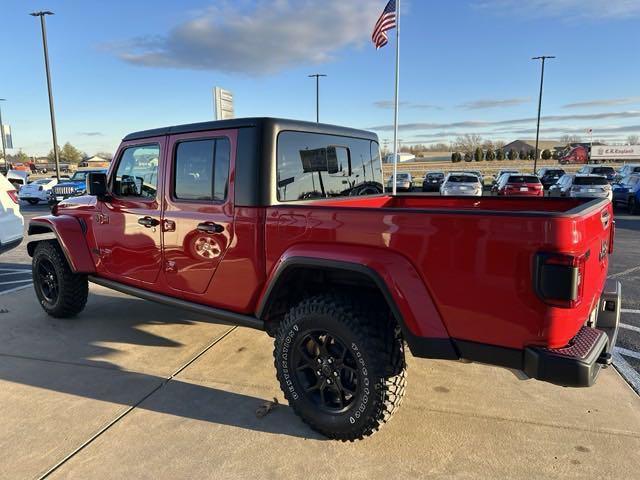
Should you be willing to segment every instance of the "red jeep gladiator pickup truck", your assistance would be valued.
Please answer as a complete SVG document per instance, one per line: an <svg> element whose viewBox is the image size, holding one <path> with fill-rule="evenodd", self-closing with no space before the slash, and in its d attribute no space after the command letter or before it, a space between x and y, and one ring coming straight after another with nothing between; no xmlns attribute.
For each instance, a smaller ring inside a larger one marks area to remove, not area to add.
<svg viewBox="0 0 640 480"><path fill-rule="evenodd" d="M293 410L314 429L333 439L355 440L376 432L398 408L405 390L405 344L416 357L477 361L518 370L533 378L565 386L591 386L601 368L610 364L620 316L620 283L607 280L608 258L613 246L614 226L611 203L605 199L554 198L438 197L413 194L390 196L384 193L378 139L370 132L328 125L267 118L248 118L175 126L126 135L108 172L88 175L87 196L64 199L50 215L32 219L29 229L35 291L44 311L55 317L71 317L84 310L90 282L146 299L205 314L217 321L263 330L275 338L275 367L281 387Z"/></svg>

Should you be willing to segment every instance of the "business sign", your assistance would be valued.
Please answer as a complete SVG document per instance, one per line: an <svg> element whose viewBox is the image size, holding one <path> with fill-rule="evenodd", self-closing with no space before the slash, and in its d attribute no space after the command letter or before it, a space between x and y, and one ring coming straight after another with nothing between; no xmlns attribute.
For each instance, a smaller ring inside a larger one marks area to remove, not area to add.
<svg viewBox="0 0 640 480"><path fill-rule="evenodd" d="M7 149L13 149L12 137L10 125L2 125L2 129L1 129L4 134L4 147Z"/></svg>
<svg viewBox="0 0 640 480"><path fill-rule="evenodd" d="M591 157L593 159L597 159L636 160L640 159L640 145L625 145L621 146L592 146Z"/></svg>
<svg viewBox="0 0 640 480"><path fill-rule="evenodd" d="M215 120L233 119L235 116L234 111L233 96L232 92L223 89L219 87L215 87L213 91L214 97L214 116Z"/></svg>

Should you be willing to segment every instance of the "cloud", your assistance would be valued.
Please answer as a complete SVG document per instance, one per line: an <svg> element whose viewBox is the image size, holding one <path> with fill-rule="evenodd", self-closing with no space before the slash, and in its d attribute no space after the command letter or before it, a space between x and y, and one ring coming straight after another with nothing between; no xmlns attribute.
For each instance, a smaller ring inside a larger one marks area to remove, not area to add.
<svg viewBox="0 0 640 480"><path fill-rule="evenodd" d="M627 19L640 16L640 2L635 0L589 0L478 0L473 5L479 9L494 11L502 15L509 16L516 14L521 17L549 17L567 19L575 19L586 18L598 20L603 19Z"/></svg>
<svg viewBox="0 0 640 480"><path fill-rule="evenodd" d="M422 109L426 110L431 109L438 110L442 110L442 107L436 105L423 103L418 103L406 101L400 101L399 103L400 107L410 108L415 109ZM378 108L385 109L394 109L394 101L392 100L373 101L373 105Z"/></svg>
<svg viewBox="0 0 640 480"><path fill-rule="evenodd" d="M146 36L111 46L124 61L140 66L203 70L256 75L270 74L301 65L324 63L333 60L341 49L362 46L369 41L370 29L380 12L379 2L372 0L324 0L320 9L317 2L312 0L260 0L250 5L243 0L234 2L220 2L197 13L194 18L180 23L163 36Z"/></svg>
<svg viewBox="0 0 640 480"><path fill-rule="evenodd" d="M89 132L78 132L78 135L83 136L93 137L100 136L104 136L103 132L91 131Z"/></svg>
<svg viewBox="0 0 640 480"><path fill-rule="evenodd" d="M568 109L579 108L585 108L601 106L607 106L624 105L635 104L640 103L640 97L623 97L625 98L607 99L599 99L588 101L572 103L564 105L562 108Z"/></svg>
<svg viewBox="0 0 640 480"><path fill-rule="evenodd" d="M485 99L473 101L466 102L462 104L458 105L458 108L469 110L480 109L486 109L499 107L514 106L523 104L531 102L531 97L517 97L519 98L499 99Z"/></svg>
<svg viewBox="0 0 640 480"><path fill-rule="evenodd" d="M526 118L522 118L492 121L466 121L446 123L412 123L400 124L399 128L405 130L429 130L455 128L476 129L507 125L515 125L536 122L536 117L530 117ZM612 112L607 112L591 114L555 115L548 115L541 118L542 122L592 121L596 120L640 118L640 110L630 110L632 111ZM393 125L382 125L368 128L377 131L389 131L393 130Z"/></svg>

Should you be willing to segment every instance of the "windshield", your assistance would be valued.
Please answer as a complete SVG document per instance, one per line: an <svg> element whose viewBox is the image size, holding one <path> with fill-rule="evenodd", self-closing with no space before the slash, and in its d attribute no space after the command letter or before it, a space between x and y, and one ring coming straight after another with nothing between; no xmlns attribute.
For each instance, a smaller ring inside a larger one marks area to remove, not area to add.
<svg viewBox="0 0 640 480"><path fill-rule="evenodd" d="M397 176L397 180L407 180L409 179L409 175L405 173L398 173ZM389 179L392 180L393 176Z"/></svg>
<svg viewBox="0 0 640 480"><path fill-rule="evenodd" d="M475 176L471 175L452 175L448 178L448 182L455 183L478 183L479 179Z"/></svg>
<svg viewBox="0 0 640 480"><path fill-rule="evenodd" d="M428 175L427 173L427 178L433 179L434 178L438 179L443 178L444 178L444 174L442 173L429 173Z"/></svg>
<svg viewBox="0 0 640 480"><path fill-rule="evenodd" d="M575 177L574 181L574 185L607 185L608 183L606 178L602 177Z"/></svg>
<svg viewBox="0 0 640 480"><path fill-rule="evenodd" d="M71 178L69 179L72 181L84 181L86 178L86 174L89 172L83 172L75 172Z"/></svg>
<svg viewBox="0 0 640 480"><path fill-rule="evenodd" d="M538 177L534 176L509 176L508 181L508 183L540 183Z"/></svg>
<svg viewBox="0 0 640 480"><path fill-rule="evenodd" d="M33 184L40 185L51 183L52 179L39 179L31 183Z"/></svg>
<svg viewBox="0 0 640 480"><path fill-rule="evenodd" d="M562 176L563 174L564 176L565 172L564 170L548 170L544 173L544 177Z"/></svg>

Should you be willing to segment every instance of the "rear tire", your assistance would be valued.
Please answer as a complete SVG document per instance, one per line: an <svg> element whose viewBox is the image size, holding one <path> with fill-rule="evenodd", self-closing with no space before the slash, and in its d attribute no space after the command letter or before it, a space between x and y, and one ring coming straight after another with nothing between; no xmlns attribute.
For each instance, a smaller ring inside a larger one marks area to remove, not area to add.
<svg viewBox="0 0 640 480"><path fill-rule="evenodd" d="M88 281L86 275L72 272L66 259L57 242L53 241L43 241L38 243L33 254L32 267L32 273L35 292L40 304L48 315L58 318L69 318L75 316L83 310L86 304L88 295Z"/></svg>
<svg viewBox="0 0 640 480"><path fill-rule="evenodd" d="M322 294L305 299L291 309L279 326L275 341L274 356L277 376L284 394L295 413L313 429L330 438L345 441L361 439L374 433L391 418L401 403L406 386L406 367L403 342L400 332L384 313L384 309L376 308L369 303L334 294Z"/></svg>

